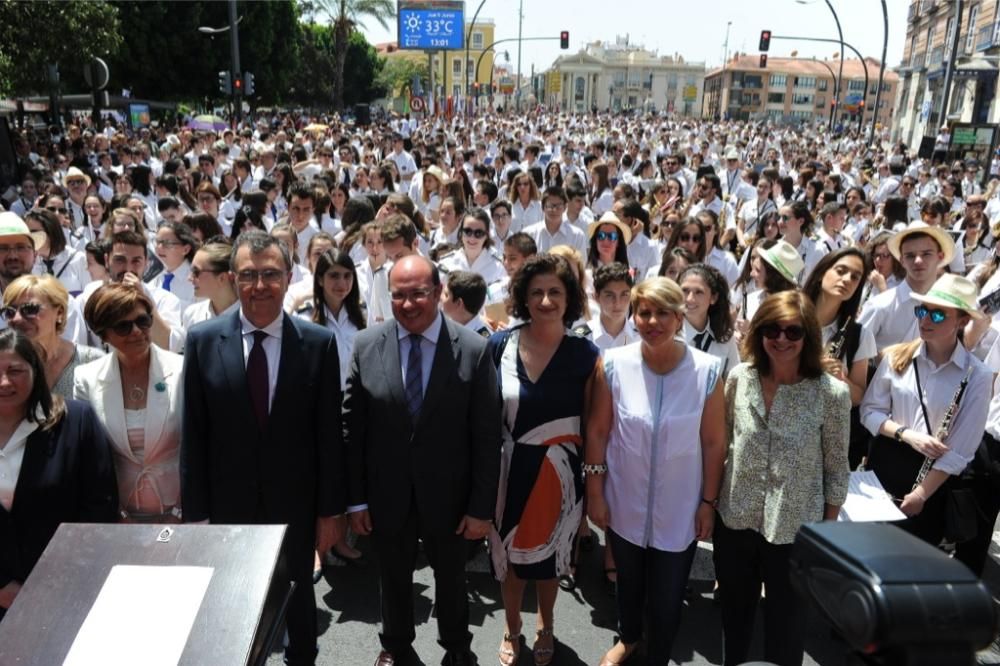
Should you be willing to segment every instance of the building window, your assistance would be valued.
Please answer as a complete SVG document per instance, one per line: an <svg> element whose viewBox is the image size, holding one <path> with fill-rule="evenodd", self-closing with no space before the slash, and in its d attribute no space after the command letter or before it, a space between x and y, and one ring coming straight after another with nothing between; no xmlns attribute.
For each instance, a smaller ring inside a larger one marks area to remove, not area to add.
<svg viewBox="0 0 1000 666"><path fill-rule="evenodd" d="M793 104L800 105L813 103L814 96L810 94L794 94L793 97Z"/></svg>
<svg viewBox="0 0 1000 666"><path fill-rule="evenodd" d="M480 50L483 48L484 42L484 38L483 33L479 32L473 32L472 37L472 48Z"/></svg>
<svg viewBox="0 0 1000 666"><path fill-rule="evenodd" d="M462 61L459 59L453 59L453 74L461 74L462 70Z"/></svg>
<svg viewBox="0 0 1000 666"><path fill-rule="evenodd" d="M927 29L926 49L925 62L925 66L929 66L930 64L935 30L934 29L935 27L933 23Z"/></svg>
<svg viewBox="0 0 1000 666"><path fill-rule="evenodd" d="M453 90L452 95L457 98L461 96L462 95L461 88L462 88L460 84L457 84L453 85Z"/></svg>
<svg viewBox="0 0 1000 666"><path fill-rule="evenodd" d="M1000 0L997 0L997 3L994 12L995 17L993 25L991 44L997 44L1000 39Z"/></svg>
<svg viewBox="0 0 1000 666"><path fill-rule="evenodd" d="M692 74L690 74L685 76L685 85L690 86L692 85L696 85L696 76Z"/></svg>
<svg viewBox="0 0 1000 666"><path fill-rule="evenodd" d="M621 70L618 70L613 73L613 82L615 86L623 86L625 83L625 72Z"/></svg>
<svg viewBox="0 0 1000 666"><path fill-rule="evenodd" d="M670 73L667 78L667 85L668 89L676 89L678 82L678 77L676 73Z"/></svg>
<svg viewBox="0 0 1000 666"><path fill-rule="evenodd" d="M826 91L828 88L828 81L825 79L817 79L817 91Z"/></svg>
<svg viewBox="0 0 1000 666"><path fill-rule="evenodd" d="M821 108L825 107L826 103L826 99L825 96L817 96L816 99L816 106L817 108Z"/></svg>
<svg viewBox="0 0 1000 666"><path fill-rule="evenodd" d="M466 64L466 70L473 79L475 79L477 73L475 69L476 65L474 60L470 58Z"/></svg>
<svg viewBox="0 0 1000 666"><path fill-rule="evenodd" d="M574 90L574 97L575 101L583 101L585 96L585 81L583 77L578 77L575 79Z"/></svg>
<svg viewBox="0 0 1000 666"><path fill-rule="evenodd" d="M799 88L816 88L816 77L796 77L794 81L794 87Z"/></svg>
<svg viewBox="0 0 1000 666"><path fill-rule="evenodd" d="M770 75L769 82L770 87L785 87L786 85L787 79L786 75Z"/></svg>
<svg viewBox="0 0 1000 666"><path fill-rule="evenodd" d="M848 90L851 91L862 92L865 90L864 81L862 80L850 80L848 84Z"/></svg>
<svg viewBox="0 0 1000 666"><path fill-rule="evenodd" d="M950 51L953 41L958 36L952 33L955 23L954 15L947 18L945 34L945 41L944 48Z"/></svg>
<svg viewBox="0 0 1000 666"><path fill-rule="evenodd" d="M767 99L768 103L775 103L782 104L784 103L785 95L784 93L768 93Z"/></svg>
<svg viewBox="0 0 1000 666"><path fill-rule="evenodd" d="M976 24L978 17L979 9L978 5L970 6L967 31L965 46L965 53L971 53L973 50L976 32Z"/></svg>

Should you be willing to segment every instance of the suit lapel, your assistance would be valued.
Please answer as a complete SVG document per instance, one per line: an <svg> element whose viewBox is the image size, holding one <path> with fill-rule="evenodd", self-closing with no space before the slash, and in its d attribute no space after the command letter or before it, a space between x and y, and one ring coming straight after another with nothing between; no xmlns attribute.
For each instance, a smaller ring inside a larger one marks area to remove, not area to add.
<svg viewBox="0 0 1000 666"><path fill-rule="evenodd" d="M397 404L402 405L405 411L406 403L402 378L402 372L399 348L398 333L398 323L394 322L390 325L384 327L382 336L379 342L379 353L382 360L385 373L393 399Z"/></svg>
<svg viewBox="0 0 1000 666"><path fill-rule="evenodd" d="M129 444L125 419L123 390L119 364L116 353L112 351L108 356L108 360L99 378L99 389L103 394L100 399L95 401L95 406L104 412L102 416L113 445L118 452L134 462L138 462L133 453Z"/></svg>
<svg viewBox="0 0 1000 666"><path fill-rule="evenodd" d="M36 495L44 473L48 464L47 460L54 454L54 449L49 438L49 433L37 429L29 435L26 442L20 470L15 487L14 500L10 511L11 515L17 510L19 497L22 503L28 502L30 507L32 497Z"/></svg>
<svg viewBox="0 0 1000 666"><path fill-rule="evenodd" d="M426 393L420 411L420 422L424 420L427 414L432 413L437 403L441 400L450 377L454 372L457 365L460 352L457 333L447 318L442 316L442 325L436 346Z"/></svg>
<svg viewBox="0 0 1000 666"><path fill-rule="evenodd" d="M153 344L150 348L151 355L147 391L146 396L147 400L144 436L145 455L146 459L150 459L154 448L160 441L166 417L169 410L170 396L170 390L157 390L156 386L161 383L167 387L171 387L172 383L165 378L160 355L165 352L160 352L158 347Z"/></svg>
<svg viewBox="0 0 1000 666"><path fill-rule="evenodd" d="M219 343L219 352L223 370L235 401L249 407L249 397L246 380L246 374L239 311L238 309L229 315L229 325L221 335Z"/></svg>

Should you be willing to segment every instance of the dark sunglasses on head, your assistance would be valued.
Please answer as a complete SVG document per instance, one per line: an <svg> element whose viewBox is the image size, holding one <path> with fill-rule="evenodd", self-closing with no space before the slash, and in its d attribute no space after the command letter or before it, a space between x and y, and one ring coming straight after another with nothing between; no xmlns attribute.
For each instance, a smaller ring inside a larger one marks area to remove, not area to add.
<svg viewBox="0 0 1000 666"><path fill-rule="evenodd" d="M782 327L776 324L767 324L760 327L760 331L763 337L772 340L778 339L780 335L784 335L789 342L795 342L801 340L805 334L804 328L796 325L786 327Z"/></svg>
<svg viewBox="0 0 1000 666"><path fill-rule="evenodd" d="M619 233L615 231L599 231L595 233L597 241L611 241L616 242L619 238Z"/></svg>
<svg viewBox="0 0 1000 666"><path fill-rule="evenodd" d="M473 237L477 239L481 239L487 237L487 232L482 229L476 229L465 227L463 227L462 232L465 236Z"/></svg>
<svg viewBox="0 0 1000 666"><path fill-rule="evenodd" d="M0 310L0 315L3 319L9 321L13 319L19 311L23 318L36 318L43 306L38 303L29 302L16 306L7 306Z"/></svg>
<svg viewBox="0 0 1000 666"><path fill-rule="evenodd" d="M119 322L108 328L117 335L123 337L128 335L133 331L133 326L138 327L139 331L144 331L150 329L153 323L153 319L151 315L143 314L131 320L127 320Z"/></svg>
<svg viewBox="0 0 1000 666"><path fill-rule="evenodd" d="M936 324L942 323L947 317L947 313L939 309L930 309L923 305L919 305L914 308L915 315L918 319L922 320L928 316L930 316L932 322Z"/></svg>

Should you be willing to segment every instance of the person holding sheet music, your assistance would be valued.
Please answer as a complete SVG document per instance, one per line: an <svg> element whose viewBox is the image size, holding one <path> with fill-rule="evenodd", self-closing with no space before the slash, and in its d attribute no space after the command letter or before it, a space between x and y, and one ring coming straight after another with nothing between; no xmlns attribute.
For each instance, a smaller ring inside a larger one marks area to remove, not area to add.
<svg viewBox="0 0 1000 666"><path fill-rule="evenodd" d="M884 487L900 504L900 508L909 519L896 524L933 545L938 545L944 536L945 495L954 485L953 477L963 472L975 454L985 428L992 378L990 370L960 343L958 334L972 318L982 317L976 302L978 294L975 284L963 277L945 273L925 294L915 293L910 296L918 302L914 310L920 338L887 348L861 405L861 422L874 436L867 467L875 472Z"/></svg>

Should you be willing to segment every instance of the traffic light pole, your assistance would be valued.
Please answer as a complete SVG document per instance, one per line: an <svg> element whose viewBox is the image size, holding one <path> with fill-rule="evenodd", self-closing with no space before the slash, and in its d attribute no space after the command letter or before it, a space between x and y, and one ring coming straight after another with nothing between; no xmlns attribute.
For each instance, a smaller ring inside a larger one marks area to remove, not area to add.
<svg viewBox="0 0 1000 666"><path fill-rule="evenodd" d="M852 51L858 57L864 68L864 72L865 88L862 95L862 103L859 115L858 130L861 135L863 132L863 128L865 101L868 93L869 83L869 76L867 63L858 50L849 43L835 39L772 35L770 39L778 39L800 41L806 41L841 44ZM873 116L873 124L877 116L877 108ZM839 97L836 101L839 107L841 101ZM838 88L843 87L838 84Z"/></svg>
<svg viewBox="0 0 1000 666"><path fill-rule="evenodd" d="M477 60L475 71L475 77L477 81L479 77L479 70L481 62L486 53L492 51L496 45L508 42L519 41L545 41L560 40L560 37L539 37L517 38L515 37L498 40L484 47L480 55ZM492 81L491 83L491 92L492 90Z"/></svg>
<svg viewBox="0 0 1000 666"><path fill-rule="evenodd" d="M230 32L232 71L231 77L233 93L233 98L235 117L237 125L242 121L242 110L241 89L235 85L237 78L242 78L239 53L238 23L237 14L236 0L229 0L228 5Z"/></svg>

